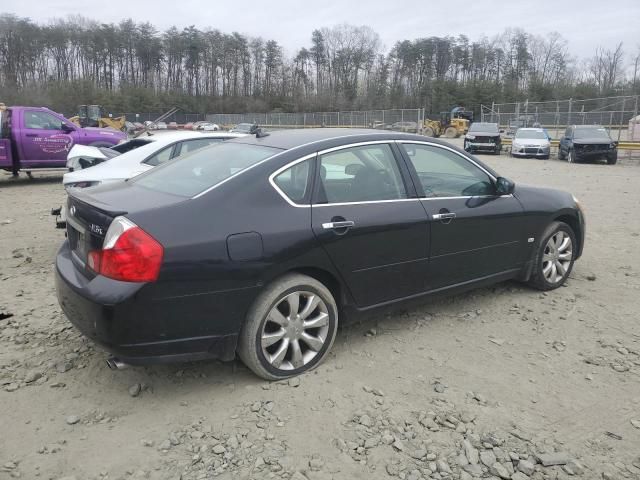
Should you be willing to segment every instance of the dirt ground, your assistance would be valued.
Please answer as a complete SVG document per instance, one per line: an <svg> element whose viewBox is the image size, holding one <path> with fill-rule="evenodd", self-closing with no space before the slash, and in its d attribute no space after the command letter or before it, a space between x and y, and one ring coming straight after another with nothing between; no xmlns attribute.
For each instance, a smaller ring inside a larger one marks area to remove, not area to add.
<svg viewBox="0 0 640 480"><path fill-rule="evenodd" d="M530 479L599 478L640 478L640 165L630 160L614 167L502 157L482 157L495 169L517 182L571 190L584 206L588 224L585 251L564 288L544 294L512 282L416 306L372 314L369 321L342 329L326 362L315 371L292 381L271 383L256 378L240 363L210 362L109 371L105 364L106 354L79 335L59 310L53 283L53 258L65 234L54 228L50 208L61 204L65 196L59 175L38 175L32 180L0 174L0 446L0 479L129 479L281 478L286 479L468 479L474 477Z"/></svg>

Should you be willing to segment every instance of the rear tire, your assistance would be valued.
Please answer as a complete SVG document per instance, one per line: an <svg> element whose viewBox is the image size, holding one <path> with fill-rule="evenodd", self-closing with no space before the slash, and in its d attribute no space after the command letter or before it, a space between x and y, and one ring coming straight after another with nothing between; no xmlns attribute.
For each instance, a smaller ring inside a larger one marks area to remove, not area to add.
<svg viewBox="0 0 640 480"><path fill-rule="evenodd" d="M318 366L327 355L335 339L338 323L338 309L333 295L322 283L310 277L300 274L287 274L268 285L251 306L238 340L238 354L247 367L260 377L267 380L277 380L289 378L306 372Z"/></svg>
<svg viewBox="0 0 640 480"><path fill-rule="evenodd" d="M556 289L565 283L573 268L577 246L575 234L571 228L566 223L557 221L551 223L545 230L534 254L532 273L528 283L532 287L544 291Z"/></svg>
<svg viewBox="0 0 640 480"><path fill-rule="evenodd" d="M563 152L561 148L560 149L559 147L557 156L559 160L565 160L566 158L566 157Z"/></svg>

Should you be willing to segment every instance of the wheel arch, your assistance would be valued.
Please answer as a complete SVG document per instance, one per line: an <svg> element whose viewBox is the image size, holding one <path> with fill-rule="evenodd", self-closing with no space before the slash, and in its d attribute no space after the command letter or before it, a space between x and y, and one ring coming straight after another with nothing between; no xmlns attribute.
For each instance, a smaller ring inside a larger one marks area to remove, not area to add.
<svg viewBox="0 0 640 480"><path fill-rule="evenodd" d="M305 266L301 267L295 267L282 274L295 273L299 273L315 279L327 287L333 296L339 309L342 309L348 302L348 293L337 276L333 273L325 269L312 266Z"/></svg>
<svg viewBox="0 0 640 480"><path fill-rule="evenodd" d="M579 254L576 259L580 256L583 247L582 243L583 241L582 228L579 219L574 215L566 213L562 213L554 217L551 221L557 221L562 222L568 225L572 230L574 234L577 244L577 250Z"/></svg>

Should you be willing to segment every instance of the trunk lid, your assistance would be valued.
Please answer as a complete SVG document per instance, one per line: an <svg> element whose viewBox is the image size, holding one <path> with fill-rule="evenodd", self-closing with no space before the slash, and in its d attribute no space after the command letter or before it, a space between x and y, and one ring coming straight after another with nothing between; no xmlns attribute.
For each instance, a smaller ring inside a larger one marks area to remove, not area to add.
<svg viewBox="0 0 640 480"><path fill-rule="evenodd" d="M93 187L86 189L74 189L69 192L67 203L67 235L72 253L73 262L80 268L90 274L86 265L88 252L102 248L107 231L114 218L140 211L160 208L187 200L185 198L154 191L123 182L117 185L109 185Z"/></svg>

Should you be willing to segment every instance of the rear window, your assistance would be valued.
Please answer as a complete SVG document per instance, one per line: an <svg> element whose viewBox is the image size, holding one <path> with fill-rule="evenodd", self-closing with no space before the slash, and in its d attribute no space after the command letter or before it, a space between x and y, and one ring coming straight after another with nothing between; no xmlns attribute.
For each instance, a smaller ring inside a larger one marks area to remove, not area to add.
<svg viewBox="0 0 640 480"><path fill-rule="evenodd" d="M145 138L136 138L119 144L110 148L115 151L121 154L135 149L141 146L151 143L153 141Z"/></svg>
<svg viewBox="0 0 640 480"><path fill-rule="evenodd" d="M179 157L143 175L132 180L138 185L154 190L181 196L192 197L212 187L251 166L282 151L276 148L236 143L223 143L212 147L195 151L194 153Z"/></svg>

